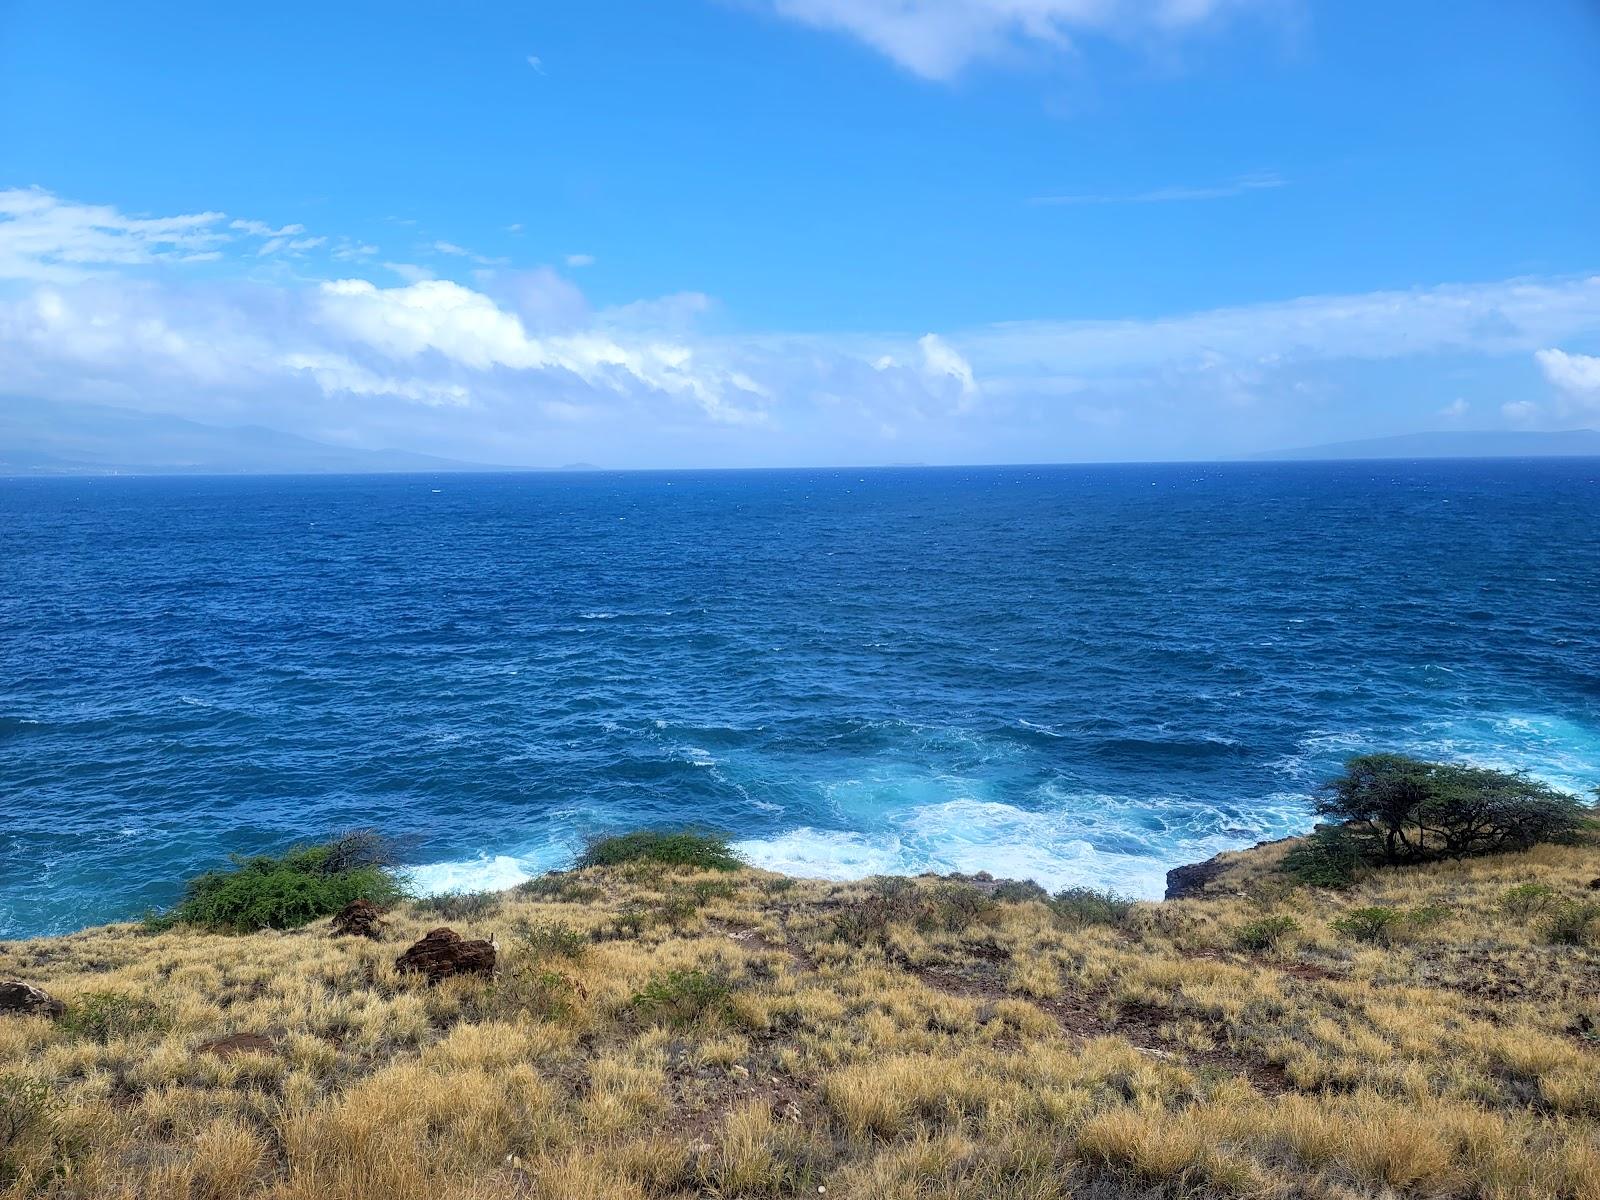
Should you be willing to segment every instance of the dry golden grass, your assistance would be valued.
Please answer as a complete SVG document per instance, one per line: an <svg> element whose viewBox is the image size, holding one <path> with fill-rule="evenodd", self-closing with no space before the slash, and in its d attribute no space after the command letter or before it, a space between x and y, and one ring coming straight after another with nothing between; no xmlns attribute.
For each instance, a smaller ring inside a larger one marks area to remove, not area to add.
<svg viewBox="0 0 1600 1200"><path fill-rule="evenodd" d="M41 984L70 1005L69 1019L0 1018L0 1075L17 1095L47 1096L5 1149L0 1196L296 1200L644 1200L648 1197L809 1195L964 1200L1158 1196L1600 1198L1600 949L1544 941L1539 915L1512 917L1499 903L1509 887L1536 880L1575 900L1600 870L1600 850L1575 847L1377 874L1347 896L1289 888L1272 869L1282 846L1237 855L1208 898L1137 907L1122 925L1076 927L1039 902L979 902L932 880L902 888L786 881L755 871L717 877L634 865L572 875L577 903L512 895L450 924L465 936L495 936L502 951L500 978L427 985L395 973L394 956L444 918L409 906L396 911L382 943L332 937L327 926L235 937L119 926L0 947L0 975ZM1369 905L1441 910L1379 945L1336 931L1340 915ZM1299 923L1260 950L1240 950L1240 929L1282 915ZM202 1044L238 1033L265 1036L261 1050L221 1058Z"/></svg>

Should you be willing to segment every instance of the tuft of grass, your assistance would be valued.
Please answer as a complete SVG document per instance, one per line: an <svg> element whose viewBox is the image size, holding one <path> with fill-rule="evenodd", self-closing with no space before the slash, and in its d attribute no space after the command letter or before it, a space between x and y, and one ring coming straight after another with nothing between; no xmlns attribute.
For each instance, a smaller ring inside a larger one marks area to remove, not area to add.
<svg viewBox="0 0 1600 1200"><path fill-rule="evenodd" d="M207 872L190 880L179 903L167 912L146 917L145 927L153 933L183 924L211 931L241 934L267 929L292 929L336 912L359 898L387 908L406 896L404 887L394 873L386 841L374 834L359 830L319 845L297 847L282 855L235 856L232 870Z"/></svg>
<svg viewBox="0 0 1600 1200"><path fill-rule="evenodd" d="M578 862L579 868L607 867L630 863L643 863L721 871L738 870L743 864L731 848L726 836L711 832L684 830L673 832L643 831L598 839L590 843Z"/></svg>
<svg viewBox="0 0 1600 1200"><path fill-rule="evenodd" d="M587 883L564 872L553 872L521 883L512 889L512 894L518 898L549 901L561 903L586 904L600 899L604 894L604 889L596 884Z"/></svg>
<svg viewBox="0 0 1600 1200"><path fill-rule="evenodd" d="M549 957L576 959L582 957L590 943L590 938L561 920L532 922L524 920L517 923L514 934L518 952L534 959Z"/></svg>
<svg viewBox="0 0 1600 1200"><path fill-rule="evenodd" d="M8 1183L14 1171L12 1164L13 1153L37 1135L47 1131L62 1105L47 1083L18 1074L8 1073L0 1076L0 1187Z"/></svg>

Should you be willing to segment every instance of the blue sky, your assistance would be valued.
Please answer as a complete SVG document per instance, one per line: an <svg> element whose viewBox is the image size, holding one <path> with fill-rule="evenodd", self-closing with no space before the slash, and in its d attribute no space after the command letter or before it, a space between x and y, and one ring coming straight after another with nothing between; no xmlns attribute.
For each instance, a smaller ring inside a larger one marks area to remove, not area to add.
<svg viewBox="0 0 1600 1200"><path fill-rule="evenodd" d="M1430 428L1561 428L1600 424L1600 7L1586 0L1387 3L1254 0L594 0L584 3L108 4L0 2L0 391L106 404L224 424L257 423L344 445L428 450L486 462L642 466L1203 457Z"/></svg>

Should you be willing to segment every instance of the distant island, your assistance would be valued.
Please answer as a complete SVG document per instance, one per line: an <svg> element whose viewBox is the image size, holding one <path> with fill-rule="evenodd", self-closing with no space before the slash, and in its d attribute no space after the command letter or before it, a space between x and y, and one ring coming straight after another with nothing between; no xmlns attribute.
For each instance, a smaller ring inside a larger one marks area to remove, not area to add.
<svg viewBox="0 0 1600 1200"><path fill-rule="evenodd" d="M1249 457L1258 461L1532 457L1600 457L1600 431L1581 429L1549 432L1515 431L1435 431L1339 442L1261 453Z"/></svg>

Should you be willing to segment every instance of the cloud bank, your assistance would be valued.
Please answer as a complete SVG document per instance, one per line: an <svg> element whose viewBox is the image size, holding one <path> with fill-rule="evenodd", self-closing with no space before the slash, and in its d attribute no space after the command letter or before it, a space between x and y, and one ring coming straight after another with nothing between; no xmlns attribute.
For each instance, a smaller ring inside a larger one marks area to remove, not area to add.
<svg viewBox="0 0 1600 1200"><path fill-rule="evenodd" d="M717 465L854 461L974 461L1224 454L1293 443L1280 434L1355 402L1348 375L1426 366L1518 372L1537 394L1496 395L1480 408L1522 425L1600 411L1600 359L1577 351L1600 336L1600 277L1529 279L1298 299L1147 319L1018 322L963 329L891 332L728 332L729 318L712 299L694 291L599 309L557 268L514 269L447 254L462 274L351 269L348 239L213 212L137 217L34 190L0 192L0 375L13 395L118 405L219 424L255 423L342 445L409 449L504 464L548 464L580 458L615 465ZM295 255L295 271L257 274L262 255ZM1413 426L1436 418L1442 399L1420 404ZM1389 432L1367 423L1337 433Z"/></svg>

